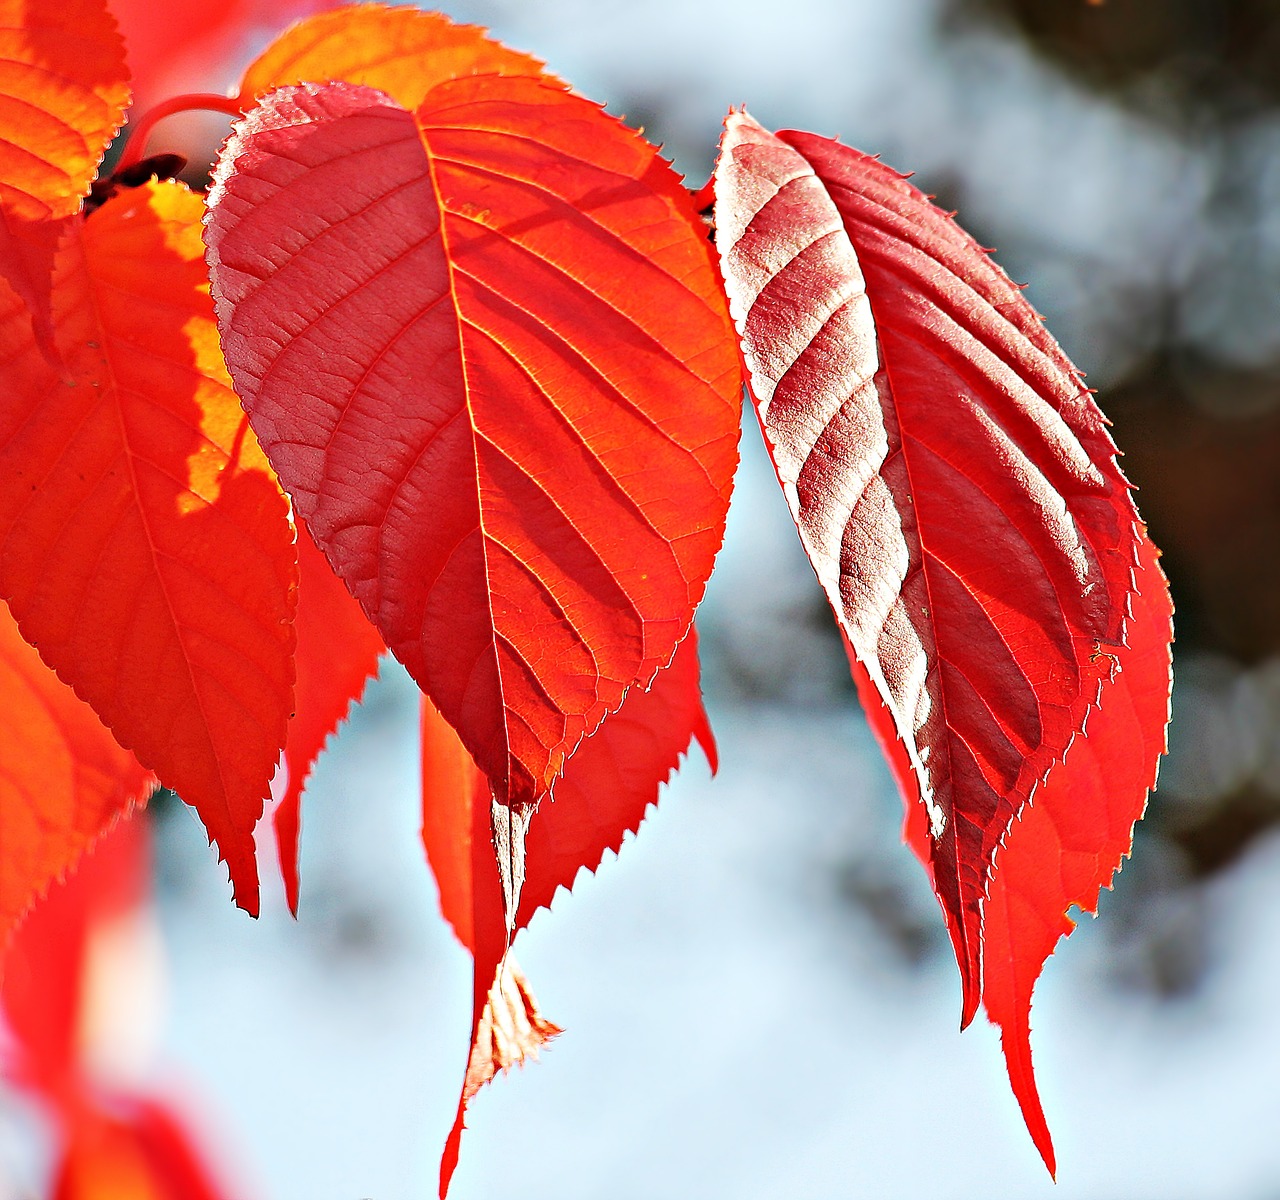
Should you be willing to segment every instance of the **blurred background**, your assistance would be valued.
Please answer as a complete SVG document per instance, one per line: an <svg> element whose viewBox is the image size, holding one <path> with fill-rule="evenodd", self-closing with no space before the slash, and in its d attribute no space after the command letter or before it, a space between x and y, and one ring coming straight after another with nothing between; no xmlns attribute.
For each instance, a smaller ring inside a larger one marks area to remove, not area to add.
<svg viewBox="0 0 1280 1200"><path fill-rule="evenodd" d="M856 706L838 641L749 417L727 543L700 618L710 710L724 765L713 782L700 758L688 765L638 839L531 926L518 951L546 1014L568 1030L537 1067L498 1083L474 1103L454 1197L834 1197L1268 1200L1280 1196L1280 1028L1273 1002L1280 980L1280 608L1280 10L1275 0L916 0L707 0L693 7L670 0L467 0L448 9L454 19L484 24L662 143L695 188L709 175L723 112L744 101L762 124L834 134L906 171L998 256L1098 392L1174 589L1177 635L1171 752L1117 889L1050 962L1033 1011L1035 1061L1061 1169L1054 1189L1021 1125L991 1029L956 1032L960 990L935 901L898 836L900 804ZM440 921L418 841L415 691L391 664L333 750L321 760L304 807L301 920L288 920L279 891L257 925L236 912L195 817L176 802L155 805L168 1018L154 1029L154 1070L183 1077L206 1100L208 1137L243 1196L269 1200L407 1200L430 1195L466 1060L470 964ZM279 4L244 2L236 35L181 32L179 55L155 0L130 0L128 20L151 31L154 94L226 86L274 27ZM0 1196L39 1196L42 1152L33 1114L13 1096L0 1103ZM151 150L199 148L225 131L215 121L157 132Z"/></svg>

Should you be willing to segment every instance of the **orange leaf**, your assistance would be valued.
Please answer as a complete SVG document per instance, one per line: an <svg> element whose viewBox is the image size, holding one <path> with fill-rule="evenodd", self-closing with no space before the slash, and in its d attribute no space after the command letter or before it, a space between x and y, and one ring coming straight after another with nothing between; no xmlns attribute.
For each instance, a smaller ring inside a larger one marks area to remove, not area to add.
<svg viewBox="0 0 1280 1200"><path fill-rule="evenodd" d="M487 37L481 27L455 24L442 14L421 12L411 8L363 4L338 9L298 22L277 39L247 68L241 84L240 102L246 110L266 91L284 85L341 81L377 88L408 109L415 109L434 86L444 81L476 74L543 75L541 60L510 49Z"/></svg>
<svg viewBox="0 0 1280 1200"><path fill-rule="evenodd" d="M295 561L285 502L241 411L223 367L200 250L201 199L177 184L152 184L112 199L67 238L55 278L54 319L58 347L71 377L64 384L38 355L16 296L0 297L0 356L7 392L0 414L0 585L26 638L149 769L196 807L230 868L238 903L253 913L258 905L252 831L282 746L291 702Z"/></svg>
<svg viewBox="0 0 1280 1200"><path fill-rule="evenodd" d="M120 127L130 97L123 44L103 0L59 0L40 4L31 0L0 0L0 273L31 310L42 345L51 347L50 289L56 246L62 224L78 210L105 150Z"/></svg>
<svg viewBox="0 0 1280 1200"><path fill-rule="evenodd" d="M7 609L0 605L0 726L6 731L0 742L0 943L1 956L18 921L50 884L72 870L85 850L121 815L145 800L156 782L129 752L120 748L93 712L41 662L37 652L23 641Z"/></svg>
<svg viewBox="0 0 1280 1200"><path fill-rule="evenodd" d="M287 788L273 818L280 863L290 910L297 915L299 888L298 857L301 797L313 764L352 705L358 701L369 678L377 672L378 659L384 648L381 638L315 545L304 526L299 524L297 538L299 577L298 604L295 626L297 640L295 710L289 724L284 756L288 773Z"/></svg>
<svg viewBox="0 0 1280 1200"><path fill-rule="evenodd" d="M98 1107L83 1108L72 1125L58 1165L52 1200L231 1200L200 1153L185 1121L164 1102L142 1097L130 1097L116 1105L119 1111Z"/></svg>

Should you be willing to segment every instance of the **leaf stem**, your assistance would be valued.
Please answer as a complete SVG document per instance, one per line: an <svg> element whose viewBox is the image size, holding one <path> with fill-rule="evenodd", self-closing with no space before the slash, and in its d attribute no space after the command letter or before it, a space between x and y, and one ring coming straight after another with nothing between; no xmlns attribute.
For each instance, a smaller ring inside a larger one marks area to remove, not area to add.
<svg viewBox="0 0 1280 1200"><path fill-rule="evenodd" d="M201 110L222 112L237 118L244 113L239 98L209 93L190 93L170 98L151 108L139 118L130 131L124 151L116 169L122 170L140 161L144 156L147 142L155 125L164 119L180 112Z"/></svg>

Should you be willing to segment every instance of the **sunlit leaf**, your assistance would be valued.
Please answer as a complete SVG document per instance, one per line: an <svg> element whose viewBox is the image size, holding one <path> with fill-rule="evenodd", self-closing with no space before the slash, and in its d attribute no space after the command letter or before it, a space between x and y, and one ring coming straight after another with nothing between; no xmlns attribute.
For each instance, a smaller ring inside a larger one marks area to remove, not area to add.
<svg viewBox="0 0 1280 1200"><path fill-rule="evenodd" d="M424 697L422 720L423 754L423 839L440 891L442 911L474 958L472 1046L457 1115L441 1161L441 1196L446 1191L456 1164L468 1105L485 1081L534 1050L557 1030L540 1015L525 982L506 953L508 944L502 881L493 857L488 785L453 731ZM527 833L525 882L514 931L524 928L540 908L549 906L560 888L570 889L581 870L595 871L608 851L617 853L626 834L635 832L694 739L715 767L715 747L702 705L695 634L691 633L647 692L637 689L572 756L553 794L534 814Z"/></svg>
<svg viewBox="0 0 1280 1200"><path fill-rule="evenodd" d="M297 915L299 893L298 864L301 796L315 761L361 694L369 678L377 671L378 658L384 647L380 636L315 545L304 526L299 528L297 543L299 583L295 629L297 641L294 714L289 723L284 759L288 774L287 786L273 817L279 857L289 908Z"/></svg>
<svg viewBox="0 0 1280 1200"><path fill-rule="evenodd" d="M455 23L441 13L425 12L406 6L359 4L316 15L287 29L246 69L239 95L246 110L262 94L278 86L339 81L365 85L382 91L412 111L433 87L448 80L487 73L546 77L541 60L506 47L485 35L483 28Z"/></svg>
<svg viewBox="0 0 1280 1200"><path fill-rule="evenodd" d="M129 752L120 748L92 710L41 661L36 651L23 641L7 609L0 605L0 726L6 730L0 744L0 975L4 950L19 919L53 882L72 870L86 849L119 818L147 798L156 783Z"/></svg>
<svg viewBox="0 0 1280 1200"><path fill-rule="evenodd" d="M55 281L53 327L70 379L61 379L37 353L17 296L0 297L0 366L7 385L0 411L0 584L25 638L101 717L122 745L197 809L229 866L239 904L256 911L258 889L251 834L284 740L291 703L295 561L285 502L232 391L222 363L201 251L199 198L177 184L154 184L121 193L76 227L65 244Z"/></svg>
<svg viewBox="0 0 1280 1200"><path fill-rule="evenodd" d="M0 0L0 274L30 308L41 343L51 349L50 285L58 239L86 196L102 155L120 127L130 97L123 44L104 0L61 0L36 4L30 0Z"/></svg>
<svg viewBox="0 0 1280 1200"><path fill-rule="evenodd" d="M721 293L687 195L653 149L587 101L534 79L487 76L440 84L414 116L370 89L344 85L277 91L240 125L224 152L211 200L207 239L228 364L264 447L316 539L400 658L467 745L515 825L549 789L567 755L637 683L645 687L686 633L720 541L736 455L739 373Z"/></svg>

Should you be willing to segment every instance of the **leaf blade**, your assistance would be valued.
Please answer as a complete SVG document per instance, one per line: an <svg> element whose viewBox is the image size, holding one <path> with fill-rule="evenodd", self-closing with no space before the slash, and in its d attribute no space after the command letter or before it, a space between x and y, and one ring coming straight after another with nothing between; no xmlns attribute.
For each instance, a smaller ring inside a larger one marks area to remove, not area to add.
<svg viewBox="0 0 1280 1200"><path fill-rule="evenodd" d="M241 126L218 170L207 234L228 362L264 445L312 531L397 655L461 735L505 806L528 807L544 794L578 740L620 704L628 686L651 679L687 630L720 539L736 451L736 372L720 293L686 199L654 152L584 100L533 79L488 77L436 87L416 119L376 93L343 85L278 91ZM321 361L324 345L358 331L375 341L357 349L343 380ZM598 318L626 335L586 354L573 338ZM394 442L370 461L361 439L390 427ZM376 264L360 264L348 255L360 241L382 247ZM340 194L361 162L359 193ZM387 567L378 565L384 551L413 568ZM592 216L573 216L584 195Z"/></svg>
<svg viewBox="0 0 1280 1200"><path fill-rule="evenodd" d="M1031 1058L1029 1013L1034 986L1058 940L1074 931L1075 923L1067 914L1072 906L1096 915L1102 888L1109 888L1130 851L1134 829L1155 786L1157 761L1166 752L1171 673L1172 605L1155 546L1143 538L1129 646L1117 649L1111 674L1103 683L1099 704L1085 728L1012 827L996 858L984 940L983 1004L989 1019L999 1027L1010 1080L1031 1136L1052 1176L1056 1169L1052 1142L1035 1083Z"/></svg>
<svg viewBox="0 0 1280 1200"><path fill-rule="evenodd" d="M0 274L29 306L41 344L48 350L51 340L51 286L57 242L67 219L77 212L106 149L121 126L130 95L123 43L103 0L72 0L54 5L7 0L0 7L0 182Z"/></svg>
<svg viewBox="0 0 1280 1200"><path fill-rule="evenodd" d="M493 73L540 76L550 81L540 60L490 39L479 26L457 24L441 13L377 4L362 4L343 7L297 22L276 39L245 71L240 90L241 105L248 110L259 96L276 87L337 80L376 88L412 111L436 84L469 75Z"/></svg>
<svg viewBox="0 0 1280 1200"><path fill-rule="evenodd" d="M278 857L290 911L297 916L300 887L298 862L301 800L315 762L362 695L369 680L377 673L379 657L385 648L382 640L341 581L337 578L303 524L299 524L296 543L299 575L297 614L294 623L296 637L294 707L283 752L288 784L273 815Z"/></svg>
<svg viewBox="0 0 1280 1200"><path fill-rule="evenodd" d="M457 1115L441 1160L441 1197L445 1194L456 1165L468 1104L495 1073L531 1055L560 1030L542 1017L510 955L502 885L491 848L490 800L487 782L450 726L424 697L422 713L423 763L423 842L440 891L442 912L474 959L471 1049ZM571 890L580 871L596 871L607 852L618 853L626 834L635 832L695 739L715 766L715 746L701 701L696 635L692 632L647 692L634 688L621 708L577 748L550 798L531 816L526 845L526 874L512 937L542 908L549 908L560 888Z"/></svg>
<svg viewBox="0 0 1280 1200"><path fill-rule="evenodd" d="M55 292L55 330L73 382L68 387L36 353L12 294L0 318L0 357L12 390L0 416L0 583L25 637L101 716L118 740L197 809L229 866L239 904L256 910L257 878L251 837L284 737L291 700L295 564L285 502L239 407L222 364L200 251L201 199L177 184L150 185L118 195L79 227L64 249Z"/></svg>
<svg viewBox="0 0 1280 1200"><path fill-rule="evenodd" d="M156 781L129 752L119 747L95 714L40 659L38 653L23 640L7 608L0 609L0 720L7 733L0 746L0 846L0 962L15 928L37 900L58 879L74 869L81 856L118 817L129 815L135 804L144 804Z"/></svg>
<svg viewBox="0 0 1280 1200"><path fill-rule="evenodd" d="M997 846L1016 814L1083 725L1104 674L1090 657L1098 642L1122 643L1138 545L1136 515L1102 419L1073 369L1016 288L965 233L895 172L838 142L803 133L770 134L744 113L730 113L716 174L718 247L761 423L802 540L859 663L886 705L927 819L928 866L961 968L965 1024L980 1000L982 907Z"/></svg>

